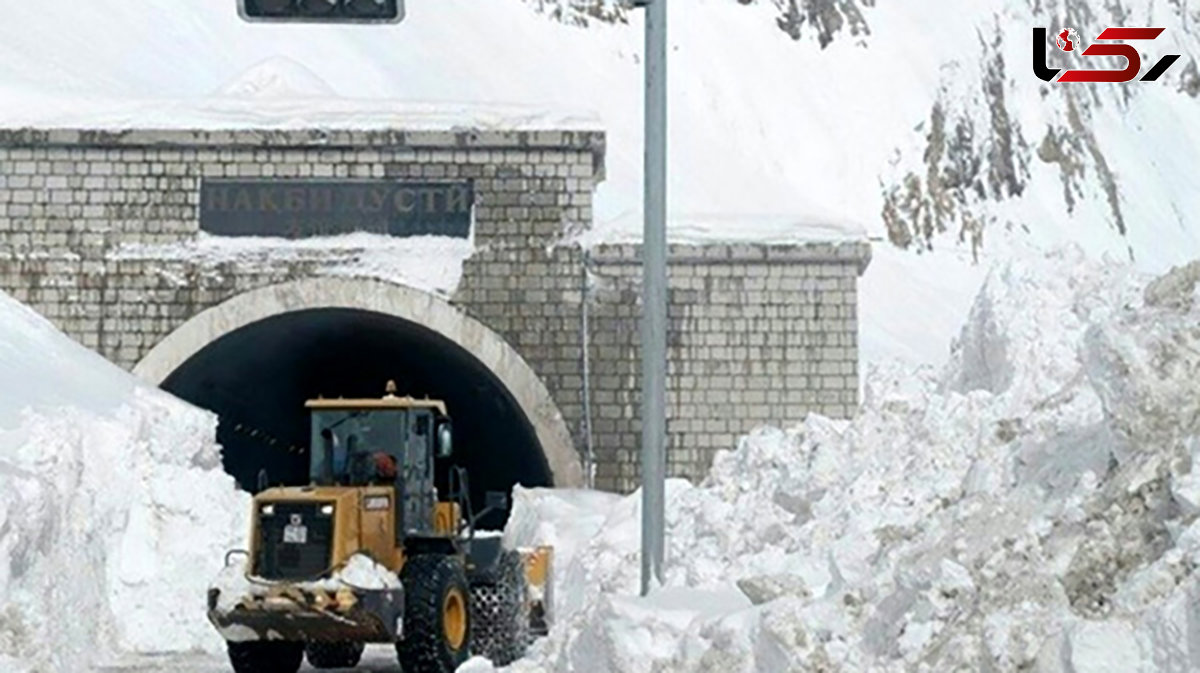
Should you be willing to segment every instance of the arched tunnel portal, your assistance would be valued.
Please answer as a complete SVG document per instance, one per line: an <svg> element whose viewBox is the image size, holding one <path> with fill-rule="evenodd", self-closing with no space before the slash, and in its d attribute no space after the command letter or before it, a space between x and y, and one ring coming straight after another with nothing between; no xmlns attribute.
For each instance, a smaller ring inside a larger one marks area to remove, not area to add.
<svg viewBox="0 0 1200 673"><path fill-rule="evenodd" d="M455 450L452 461L439 461L438 486L445 489L449 464L468 469L472 502L481 508L486 491L509 491L514 484L529 486L576 485L581 477L566 427L540 381L524 361L499 336L439 299L419 291L384 283L351 279L313 279L254 291L199 314L154 348L134 371L177 396L217 414L225 468L246 491L255 491L260 471L265 470L271 485L307 484L309 471L307 399L318 397L381 397L387 380L396 380L399 394L444 399L454 424ZM483 527L499 527L508 515L506 511L482 520Z"/></svg>

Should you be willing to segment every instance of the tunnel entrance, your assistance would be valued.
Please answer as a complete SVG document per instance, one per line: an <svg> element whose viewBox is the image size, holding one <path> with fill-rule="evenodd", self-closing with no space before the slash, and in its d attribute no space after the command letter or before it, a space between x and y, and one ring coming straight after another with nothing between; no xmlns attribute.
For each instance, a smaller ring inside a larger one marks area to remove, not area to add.
<svg viewBox="0 0 1200 673"><path fill-rule="evenodd" d="M444 336L418 324L394 316L362 309L320 308L288 312L258 320L219 337L188 358L161 383L162 389L219 415L218 440L222 445L225 469L249 492L256 492L259 472L266 469L270 485L300 485L308 483L308 414L303 402L314 397L382 397L387 379L396 380L399 394L444 399L455 427L455 456L450 462L468 469L473 506L481 509L486 491L509 491L513 485L550 486L554 481L534 427L503 383L471 353ZM506 512L484 518L480 525L491 529L504 525ZM438 488L446 489L446 465L438 473Z"/></svg>

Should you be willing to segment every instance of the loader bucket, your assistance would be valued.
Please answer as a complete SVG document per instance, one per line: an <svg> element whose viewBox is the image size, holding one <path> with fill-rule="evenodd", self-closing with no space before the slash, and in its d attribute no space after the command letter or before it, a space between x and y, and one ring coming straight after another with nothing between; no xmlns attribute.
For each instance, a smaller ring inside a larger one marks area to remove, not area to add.
<svg viewBox="0 0 1200 673"><path fill-rule="evenodd" d="M226 640L232 642L271 640L318 642L346 641L388 643L397 641L402 636L404 604L403 588L379 590L357 590L342 589L335 592L289 586L273 587L267 594L245 596L230 609L223 609L218 589L210 589L208 618Z"/></svg>

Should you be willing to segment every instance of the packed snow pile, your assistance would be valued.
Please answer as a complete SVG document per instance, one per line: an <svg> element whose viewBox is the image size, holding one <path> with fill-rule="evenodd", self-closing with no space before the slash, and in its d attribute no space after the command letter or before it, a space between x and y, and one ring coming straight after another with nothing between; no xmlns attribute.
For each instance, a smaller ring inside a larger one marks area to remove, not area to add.
<svg viewBox="0 0 1200 673"><path fill-rule="evenodd" d="M170 282L183 287L194 281L171 273L169 262L178 261L198 265L202 273L221 274L225 264L235 261L242 272L277 269L284 263L302 268L311 275L351 276L373 278L400 284L448 297L453 295L461 281L463 264L475 251L472 239L444 236L419 236L400 238L363 232L349 234L298 239L263 237L221 237L200 233L191 241L166 245L129 244L114 249L109 255L115 259L146 259L165 263L158 271Z"/></svg>
<svg viewBox="0 0 1200 673"><path fill-rule="evenodd" d="M1036 671L1047 673L1181 673L1200 669L1200 585L1194 572L1200 558L1200 400L1195 383L1200 367L1200 312L1185 301L1145 303L1146 280L1119 263L1097 264L1074 249L1011 263L989 275L944 371L877 369L869 375L862 414L850 423L812 417L794 430L760 429L717 459L703 484L668 483L666 588L638 599L639 493L627 498L518 490L507 542L517 545L548 543L563 546L556 568L557 626L514 670L607 671L804 671L847 672ZM1174 283L1176 293L1195 294L1194 284ZM489 670L478 659L464 670Z"/></svg>
<svg viewBox="0 0 1200 673"><path fill-rule="evenodd" d="M213 650L221 645L202 613L207 582L220 566L225 549L241 544L249 502L224 472L214 443L215 417L138 382L100 356L71 341L30 310L0 292L0 597L0 670L12 673L82 671L126 652L150 653Z"/></svg>
<svg viewBox="0 0 1200 673"><path fill-rule="evenodd" d="M364 554L356 554L328 580L322 585L326 588L336 588L348 587L354 589L378 590L387 589L395 589L400 587L400 582L394 573Z"/></svg>

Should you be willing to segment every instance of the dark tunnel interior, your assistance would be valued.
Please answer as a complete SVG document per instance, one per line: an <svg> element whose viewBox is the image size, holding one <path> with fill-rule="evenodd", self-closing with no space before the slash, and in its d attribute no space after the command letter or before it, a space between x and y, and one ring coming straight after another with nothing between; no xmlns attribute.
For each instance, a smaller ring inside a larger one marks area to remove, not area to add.
<svg viewBox="0 0 1200 673"><path fill-rule="evenodd" d="M259 470L266 469L270 486L307 484L309 419L303 402L314 397L381 397L388 379L396 380L399 395L444 399L454 426L454 456L439 462L437 487L445 494L449 465L460 465L468 470L472 507L482 509L486 491L510 492L512 485L551 486L551 475L533 427L498 377L465 349L423 326L388 315L353 309L314 309L283 314L256 322L221 337L195 354L168 377L161 387L177 396L219 415L218 440L222 446L225 469L249 492L256 492ZM482 528L500 528L507 519L507 512L498 512L479 521Z"/></svg>

